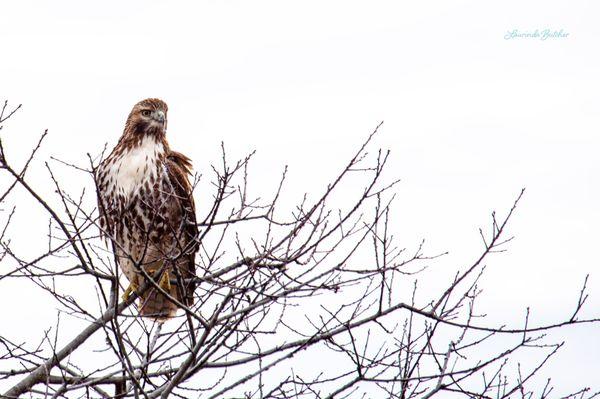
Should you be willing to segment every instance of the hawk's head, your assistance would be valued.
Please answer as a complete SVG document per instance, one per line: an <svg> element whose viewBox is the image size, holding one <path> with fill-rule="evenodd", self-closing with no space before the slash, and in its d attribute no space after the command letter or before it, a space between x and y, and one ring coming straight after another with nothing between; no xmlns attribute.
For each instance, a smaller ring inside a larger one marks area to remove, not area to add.
<svg viewBox="0 0 600 399"><path fill-rule="evenodd" d="M153 98L148 98L137 103L133 108L128 117L125 128L124 134L141 135L149 135L164 136L166 130L167 120L167 114L168 108L165 102L159 99Z"/></svg>

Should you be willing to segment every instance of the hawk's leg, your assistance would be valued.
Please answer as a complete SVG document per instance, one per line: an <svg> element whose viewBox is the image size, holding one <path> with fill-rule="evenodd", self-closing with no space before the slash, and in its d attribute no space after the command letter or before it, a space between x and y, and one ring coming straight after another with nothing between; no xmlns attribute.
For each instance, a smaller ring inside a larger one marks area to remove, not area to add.
<svg viewBox="0 0 600 399"><path fill-rule="evenodd" d="M164 270L160 279L158 282L159 287L166 292L170 293L171 288L170 275L168 268ZM155 274L158 269L148 269L148 273L151 277Z"/></svg>
<svg viewBox="0 0 600 399"><path fill-rule="evenodd" d="M170 276L169 270L165 270L163 273L161 278L159 282L159 286L165 291L170 294L171 287Z"/></svg>
<svg viewBox="0 0 600 399"><path fill-rule="evenodd" d="M139 287L138 286L135 282L131 282L124 292L122 296L122 300L125 301L134 293L138 290Z"/></svg>

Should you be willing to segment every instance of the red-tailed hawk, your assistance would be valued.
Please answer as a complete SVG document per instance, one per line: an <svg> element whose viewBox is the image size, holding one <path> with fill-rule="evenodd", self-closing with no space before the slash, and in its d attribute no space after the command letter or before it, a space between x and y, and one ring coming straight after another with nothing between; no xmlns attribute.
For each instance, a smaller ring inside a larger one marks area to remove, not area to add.
<svg viewBox="0 0 600 399"><path fill-rule="evenodd" d="M197 250L197 229L192 189L188 176L191 172L191 160L184 155L171 150L166 139L167 105L159 99L146 99L136 104L128 116L122 136L110 155L99 166L97 172L97 182L101 229L111 239L118 264L130 283L123 296L126 298L146 282L142 269L150 276L161 273L156 282L162 290L169 293L171 299L154 286L141 294L139 311L141 315L161 320L175 316L178 307L173 299L189 307L193 304L195 266L195 254Z"/></svg>

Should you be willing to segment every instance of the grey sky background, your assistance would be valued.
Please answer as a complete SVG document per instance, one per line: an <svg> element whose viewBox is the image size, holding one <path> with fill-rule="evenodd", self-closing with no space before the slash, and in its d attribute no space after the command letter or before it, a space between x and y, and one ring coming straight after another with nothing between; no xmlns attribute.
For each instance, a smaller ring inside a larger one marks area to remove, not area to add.
<svg viewBox="0 0 600 399"><path fill-rule="evenodd" d="M392 150L389 176L401 178L394 216L394 229L403 245L413 247L424 237L430 253L450 251L430 272L432 288L444 283L459 266L466 266L481 250L478 227L488 228L490 212L506 213L522 187L528 188L509 230L516 237L508 252L490 260L481 305L492 322L520 324L527 306L531 307L533 324L555 321L572 311L585 275L590 273L587 317L600 315L600 281L598 245L599 202L600 55L600 4L592 1L505 1L355 2L208 1L190 2L140 1L92 3L87 2L4 2L0 10L0 98L24 107L2 130L2 139L12 159L23 159L46 127L50 133L40 159L52 156L85 165L87 152L98 154L105 143L112 147L120 136L126 116L135 102L147 97L160 97L170 105L168 137L173 148L188 154L201 174L218 158L221 140L234 156L258 150L253 170L255 193L271 192L285 164L289 165L290 199L318 190L338 171L365 137L383 120L377 145ZM568 343L545 370L561 392L586 384L600 390L600 327L580 326L554 334ZM27 284L0 281L0 302L19 300L22 305L8 308L3 317L17 321L8 326L0 321L2 333L29 339L36 326L55 321L52 305L28 293ZM34 207L17 215L24 234L43 241L46 216ZM506 33L515 29L526 32L546 29L567 31L568 37L543 40L532 38L504 39ZM32 167L31 180L51 191L42 161ZM24 226L36 222L42 229L33 234ZM90 184L73 178L68 185Z"/></svg>

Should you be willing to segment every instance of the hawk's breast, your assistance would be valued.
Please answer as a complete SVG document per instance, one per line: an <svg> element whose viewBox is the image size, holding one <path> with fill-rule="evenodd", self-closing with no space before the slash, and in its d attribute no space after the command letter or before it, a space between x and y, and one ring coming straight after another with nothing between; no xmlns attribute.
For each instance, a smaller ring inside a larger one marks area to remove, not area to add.
<svg viewBox="0 0 600 399"><path fill-rule="evenodd" d="M161 159L165 151L163 144L155 140L151 137L144 137L139 145L124 150L114 157L107 159L106 165L100 176L100 185L105 179L105 191L109 203L112 203L118 199L119 205L126 207L135 197L143 186L147 184L153 185L161 170Z"/></svg>

